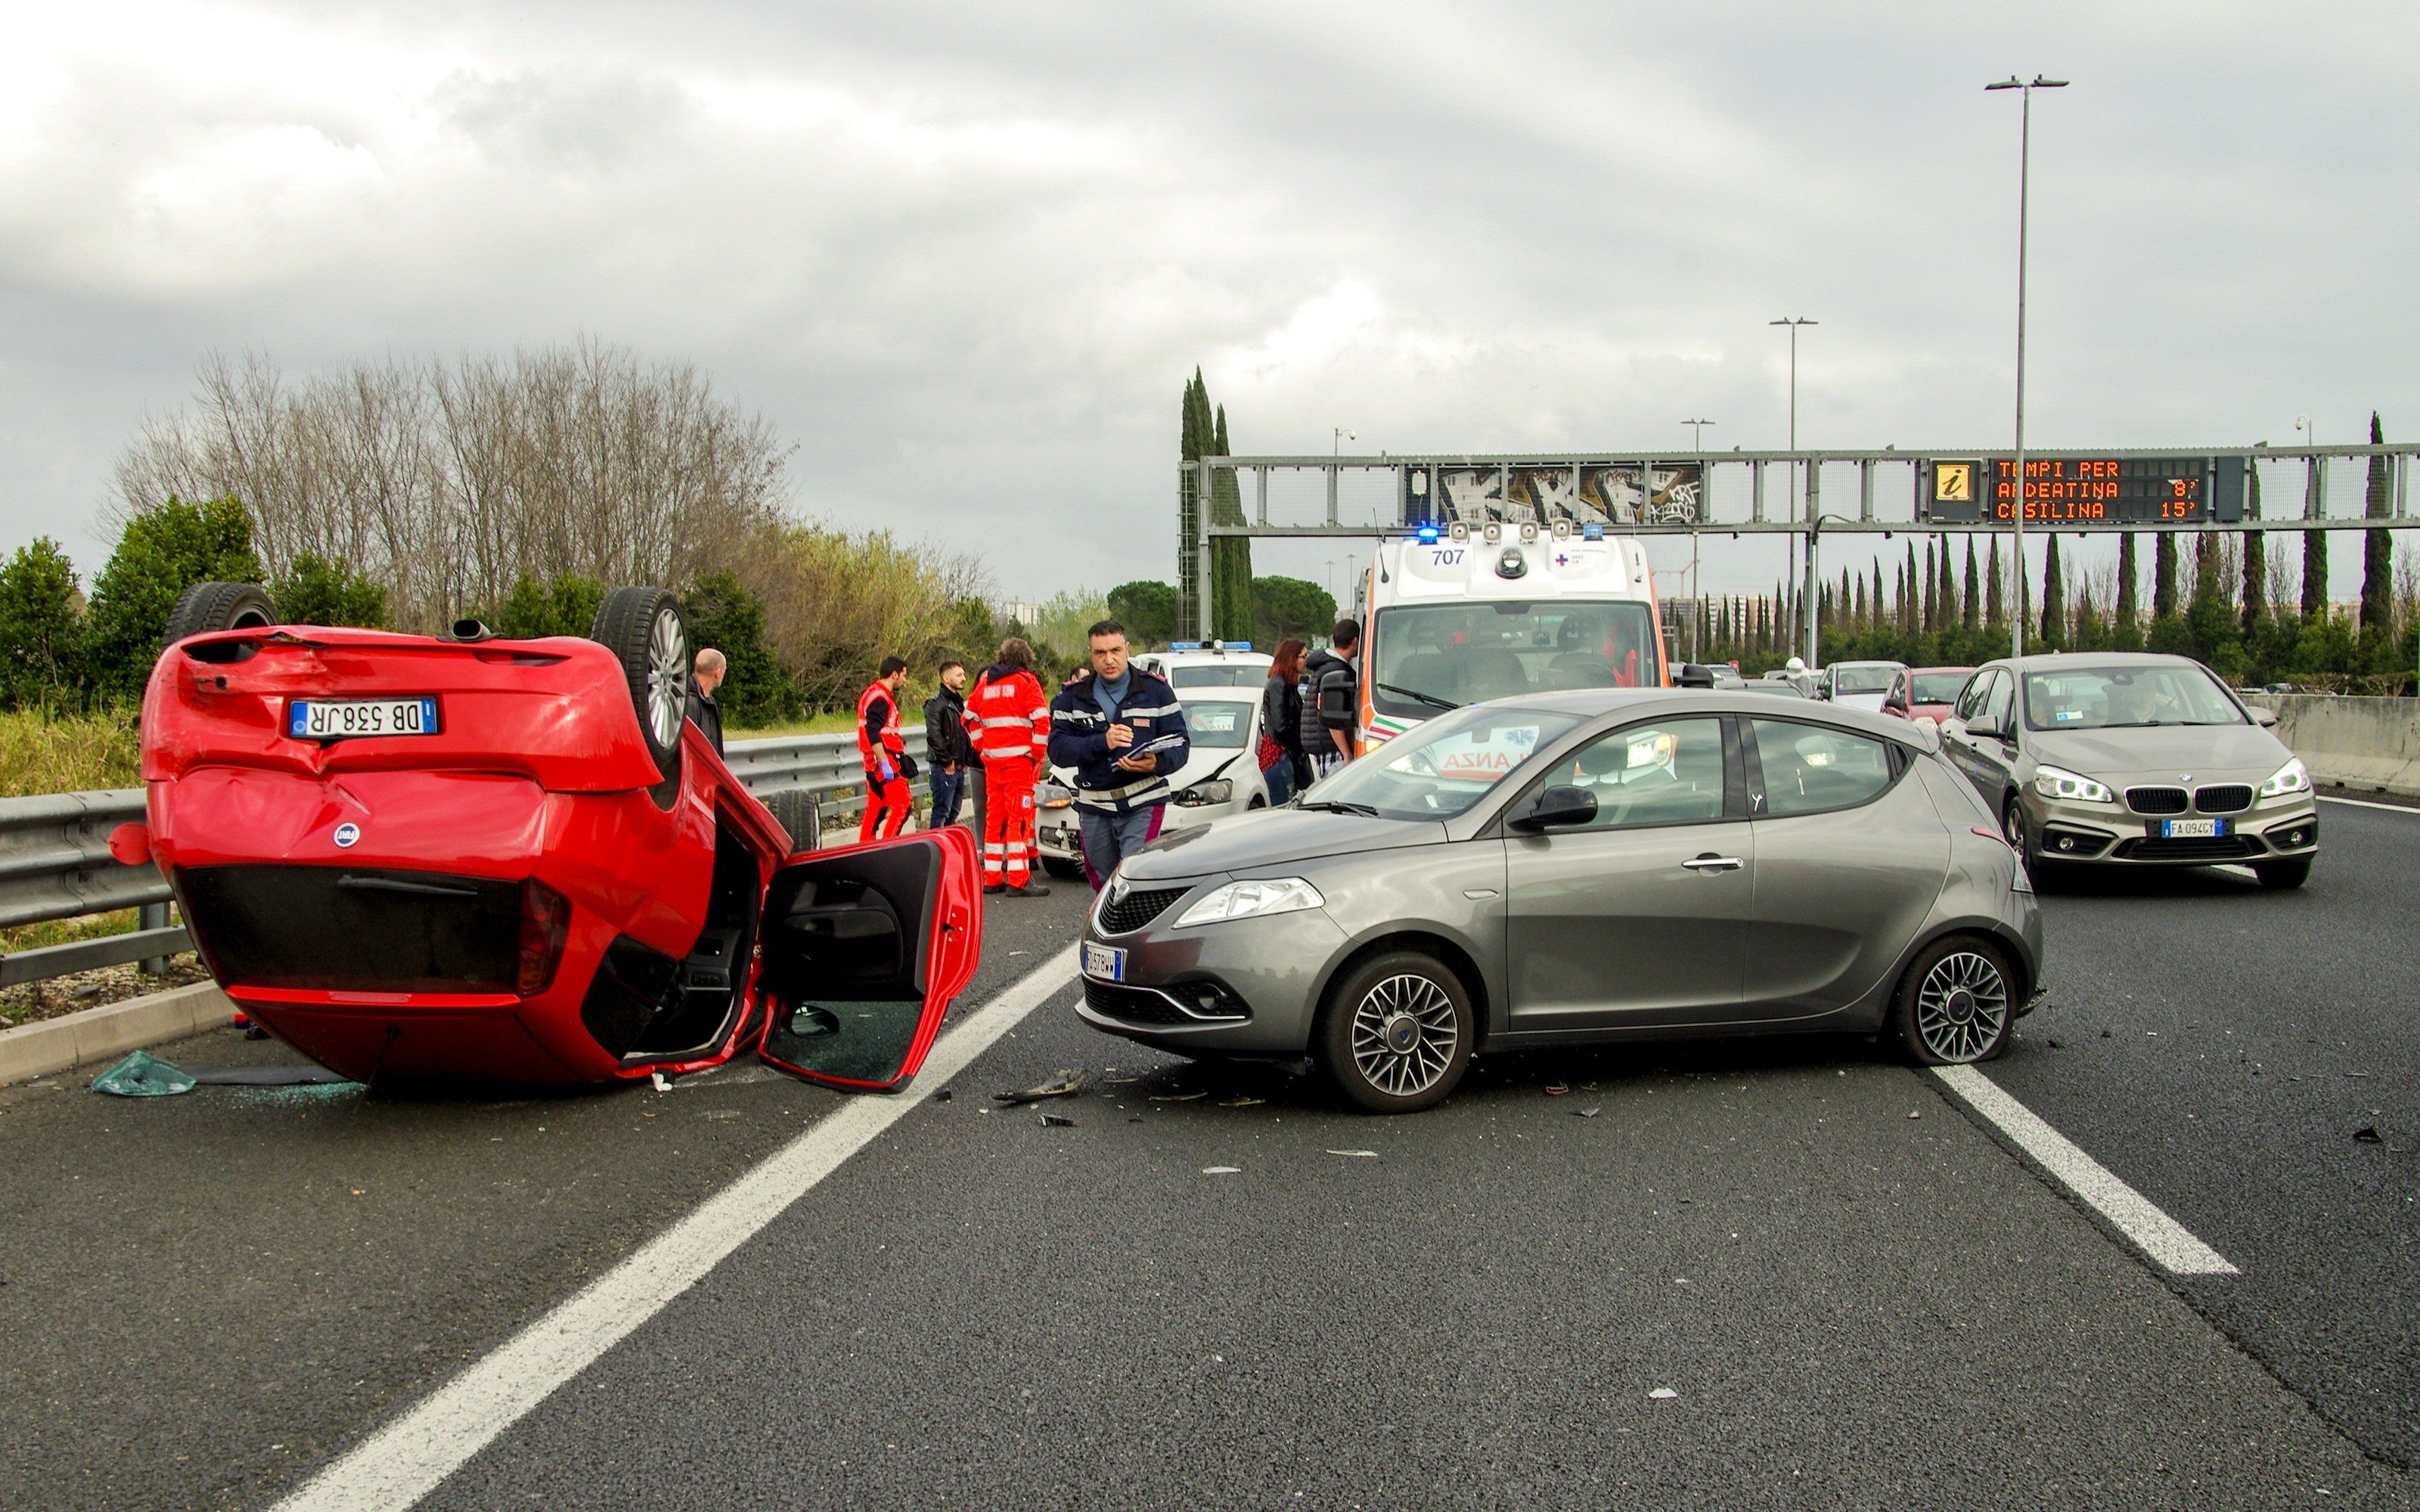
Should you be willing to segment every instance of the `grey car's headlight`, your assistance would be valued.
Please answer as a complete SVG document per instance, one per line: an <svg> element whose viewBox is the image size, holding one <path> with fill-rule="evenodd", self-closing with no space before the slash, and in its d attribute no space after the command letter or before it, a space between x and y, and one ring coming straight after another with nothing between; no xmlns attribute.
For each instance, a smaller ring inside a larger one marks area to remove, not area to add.
<svg viewBox="0 0 2420 1512"><path fill-rule="evenodd" d="M2033 780L2035 791L2043 797L2056 800L2099 803L2113 803L2117 800L2111 789L2100 782L2076 773L2054 766L2044 765L2039 767Z"/></svg>
<svg viewBox="0 0 2420 1512"><path fill-rule="evenodd" d="M1172 927L1179 928L1324 907L1324 898L1309 881L1297 877L1236 881L1218 887L1188 907Z"/></svg>
<svg viewBox="0 0 2420 1512"><path fill-rule="evenodd" d="M1180 806L1200 806L1231 801L1233 795L1233 783L1232 779L1220 779L1194 784L1176 793L1173 800Z"/></svg>
<svg viewBox="0 0 2420 1512"><path fill-rule="evenodd" d="M2290 761L2262 783L2258 790L2258 796L2265 798L2310 791L2311 785L2306 765L2298 758Z"/></svg>

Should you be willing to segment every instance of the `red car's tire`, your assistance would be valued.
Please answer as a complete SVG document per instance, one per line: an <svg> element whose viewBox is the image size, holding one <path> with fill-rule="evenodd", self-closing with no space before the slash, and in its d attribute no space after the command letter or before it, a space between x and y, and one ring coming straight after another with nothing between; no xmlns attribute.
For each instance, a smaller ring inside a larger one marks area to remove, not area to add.
<svg viewBox="0 0 2420 1512"><path fill-rule="evenodd" d="M680 606L671 593L655 587L622 587L609 594L597 612L588 637L610 649L620 662L642 735L663 780L650 791L659 808L669 810L677 795L681 772L681 733L690 680L690 647Z"/></svg>
<svg viewBox="0 0 2420 1512"><path fill-rule="evenodd" d="M240 628L266 628L277 623L271 600L259 583L206 581L185 588L166 620L162 644L163 650L193 635Z"/></svg>
<svg viewBox="0 0 2420 1512"><path fill-rule="evenodd" d="M790 835L794 852L805 852L817 849L820 842L820 816L817 794L811 789L782 789L765 796L765 806Z"/></svg>

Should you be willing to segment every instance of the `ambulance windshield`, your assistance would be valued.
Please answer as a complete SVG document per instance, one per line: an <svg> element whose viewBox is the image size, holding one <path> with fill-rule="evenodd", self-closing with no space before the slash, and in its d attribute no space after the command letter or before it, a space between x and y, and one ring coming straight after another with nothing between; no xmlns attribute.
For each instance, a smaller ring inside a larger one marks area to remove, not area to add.
<svg viewBox="0 0 2420 1512"><path fill-rule="evenodd" d="M1542 601L1465 602L1388 607L1376 614L1373 630L1372 701L1376 711L1401 717L1426 718L1452 706L1533 692L1658 686L1662 680L1653 614L1643 602Z"/></svg>

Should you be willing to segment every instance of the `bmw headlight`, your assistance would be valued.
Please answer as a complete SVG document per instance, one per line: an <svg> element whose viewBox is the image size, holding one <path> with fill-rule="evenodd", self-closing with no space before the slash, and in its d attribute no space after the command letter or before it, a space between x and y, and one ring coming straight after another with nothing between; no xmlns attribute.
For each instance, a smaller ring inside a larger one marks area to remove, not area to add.
<svg viewBox="0 0 2420 1512"><path fill-rule="evenodd" d="M1221 779L1196 783L1174 794L1174 800L1179 806L1194 807L1231 801L1233 795L1233 783L1232 779Z"/></svg>
<svg viewBox="0 0 2420 1512"><path fill-rule="evenodd" d="M2262 799L2309 791L2311 786L2307 768L2303 761L2299 758L2291 760L2261 784L2257 794Z"/></svg>
<svg viewBox="0 0 2420 1512"><path fill-rule="evenodd" d="M2107 786L2088 778L2055 766L2042 765L2038 768L2033 783L2036 792L2043 797L2056 800L2096 803L2115 803L2115 795Z"/></svg>
<svg viewBox="0 0 2420 1512"><path fill-rule="evenodd" d="M1177 928L1324 907L1324 898L1311 883L1298 877L1233 881L1211 891L1187 908L1172 926Z"/></svg>

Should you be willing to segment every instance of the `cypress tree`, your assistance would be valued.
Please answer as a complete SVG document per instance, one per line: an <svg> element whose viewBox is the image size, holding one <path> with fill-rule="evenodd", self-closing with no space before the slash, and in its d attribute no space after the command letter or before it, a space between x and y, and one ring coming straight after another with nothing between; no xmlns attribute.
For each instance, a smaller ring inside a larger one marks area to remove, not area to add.
<svg viewBox="0 0 2420 1512"><path fill-rule="evenodd" d="M2060 548L2055 534L2046 543L2043 584L2041 597L2040 637L2045 646L2057 647L2064 643L2064 600Z"/></svg>
<svg viewBox="0 0 2420 1512"><path fill-rule="evenodd" d="M1214 543L1213 563L1214 633L1220 639L1249 640L1253 633L1250 542L1247 537L1224 537ZM1245 524L1238 479L1232 469L1214 472L1209 503L1213 524L1234 526ZM1231 455L1223 406L1218 406L1207 429L1211 456ZM1208 409L1206 386L1197 390L1202 407Z"/></svg>
<svg viewBox="0 0 2420 1512"><path fill-rule="evenodd" d="M1845 565L1841 572L1836 612L1841 617L1843 630L1853 633L1859 628L1854 619L1849 618L1852 607L1852 575Z"/></svg>
<svg viewBox="0 0 2420 1512"><path fill-rule="evenodd" d="M2171 617L2179 610L2179 554L2174 532L2162 531L2156 535L2152 614L2155 621Z"/></svg>
<svg viewBox="0 0 2420 1512"><path fill-rule="evenodd" d="M1919 627L1920 633L1931 634L1938 628L1940 624L1940 598L1936 559L1928 542L1924 554L1924 594L1922 604L1922 617Z"/></svg>
<svg viewBox="0 0 2420 1512"><path fill-rule="evenodd" d="M1902 635L1911 638L1920 633L1922 625L1921 579L1916 560L1915 543L1910 540L1907 549L1903 594L1900 626Z"/></svg>
<svg viewBox="0 0 2420 1512"><path fill-rule="evenodd" d="M1869 625L1869 609L1865 578L1861 575L1856 578L1853 618L1854 628L1863 633Z"/></svg>
<svg viewBox="0 0 2420 1512"><path fill-rule="evenodd" d="M2242 597L2242 626L2248 636L2264 623L2270 611L2265 552L2265 533L2256 531L2242 533L2243 554ZM2261 479L2257 462L2247 467L2247 517L2254 519L2261 518Z"/></svg>
<svg viewBox="0 0 2420 1512"><path fill-rule="evenodd" d="M1977 554L1971 533L1966 539L1966 556L1961 621L1962 629L1970 633L1978 628L1982 598Z"/></svg>
<svg viewBox="0 0 2420 1512"><path fill-rule="evenodd" d="M2118 560L2118 581L2113 616L2113 628L2134 625L2139 621L2137 545L2135 532L2121 532Z"/></svg>
<svg viewBox="0 0 2420 1512"><path fill-rule="evenodd" d="M1938 569L1940 587L1938 629L1946 631L1955 626L1959 618L1957 592L1956 565L1947 536L1937 540Z"/></svg>
<svg viewBox="0 0 2420 1512"><path fill-rule="evenodd" d="M2003 627L2007 624L2004 579L1997 536L1995 532L1990 539L1986 578L1987 603L1985 618L1987 625L1995 628Z"/></svg>
<svg viewBox="0 0 2420 1512"><path fill-rule="evenodd" d="M1179 567L1181 635L1189 637L1199 633L1202 607L1197 596L1209 592L1210 584L1198 580L1199 558L1195 547L1199 532L1201 504L1195 470L1188 467L1182 471L1180 485L1180 519ZM1180 448L1182 461L1188 463L1200 460L1204 438L1197 421L1202 408L1197 402L1202 379L1199 368L1187 383L1181 404Z"/></svg>
<svg viewBox="0 0 2420 1512"><path fill-rule="evenodd" d="M2328 550L2327 534L2324 531L2304 530L2303 533L2303 572L2301 612L2306 622L2324 624L2328 616ZM2314 458L2311 466L2324 469L2324 459ZM2309 500L2306 494L2306 518L2310 517Z"/></svg>
<svg viewBox="0 0 2420 1512"><path fill-rule="evenodd" d="M2382 529L2365 532L2364 578L2361 603L2361 628L2365 656L2381 670L2391 662L2393 631L2392 532ZM2369 458L2366 515L2372 519L2385 519L2392 513L2389 459L2381 455ZM2373 410L2370 431L2371 445L2383 445L2382 427L2379 414Z"/></svg>

